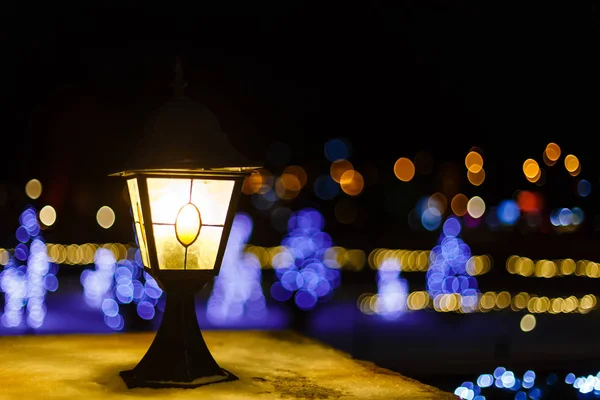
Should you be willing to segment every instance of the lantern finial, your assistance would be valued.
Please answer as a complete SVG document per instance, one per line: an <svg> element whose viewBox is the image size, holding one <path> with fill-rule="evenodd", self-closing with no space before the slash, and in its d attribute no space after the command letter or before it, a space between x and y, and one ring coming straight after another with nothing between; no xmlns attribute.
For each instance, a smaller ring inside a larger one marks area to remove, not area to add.
<svg viewBox="0 0 600 400"><path fill-rule="evenodd" d="M174 98L180 98L184 97L184 90L188 83L184 81L183 74L182 61L180 56L177 56L175 66L174 73L175 71L174 77L174 81L172 85L174 90Z"/></svg>

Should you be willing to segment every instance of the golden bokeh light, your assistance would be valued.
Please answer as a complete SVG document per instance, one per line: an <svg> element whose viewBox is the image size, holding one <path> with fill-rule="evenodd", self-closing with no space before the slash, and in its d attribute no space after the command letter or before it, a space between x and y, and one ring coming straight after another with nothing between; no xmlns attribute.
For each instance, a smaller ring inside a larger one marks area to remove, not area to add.
<svg viewBox="0 0 600 400"><path fill-rule="evenodd" d="M245 178L243 183L242 190L243 193L249 195L258 193L261 189L263 184L263 179L261 173L256 171L250 175Z"/></svg>
<svg viewBox="0 0 600 400"><path fill-rule="evenodd" d="M473 172L470 170L467 171L467 175L469 182L475 186L479 186L484 182L486 175L485 176L485 171L482 167L478 172Z"/></svg>
<svg viewBox="0 0 600 400"><path fill-rule="evenodd" d="M484 201L480 196L475 196L468 200L467 207L467 211L471 217L477 219L483 216L484 212L485 214L486 206Z"/></svg>
<svg viewBox="0 0 600 400"><path fill-rule="evenodd" d="M348 170L342 175L340 181L340 185L343 191L347 194L351 196L355 196L361 193L364 187L364 179L361 174L357 171L353 170Z"/></svg>
<svg viewBox="0 0 600 400"><path fill-rule="evenodd" d="M537 180L541 174L539 164L534 160L530 158L526 160L523 164L523 172L524 174L528 180L532 181L537 181Z"/></svg>
<svg viewBox="0 0 600 400"><path fill-rule="evenodd" d="M40 210L39 214L39 218L42 223L46 226L52 226L56 221L57 215L55 210L52 206L48 205L46 205Z"/></svg>
<svg viewBox="0 0 600 400"><path fill-rule="evenodd" d="M455 195L451 202L451 208L453 213L458 216L464 216L467 212L467 205L469 201L469 200L464 194L460 193L456 195Z"/></svg>
<svg viewBox="0 0 600 400"><path fill-rule="evenodd" d="M564 160L564 164L566 169L569 173L573 173L577 171L580 166L580 163L577 157L571 154L570 154L566 156Z"/></svg>
<svg viewBox="0 0 600 400"><path fill-rule="evenodd" d="M302 187L301 183L297 176L289 173L284 173L276 180L275 185L275 191L278 197L285 200L290 200L296 197L300 191Z"/></svg>
<svg viewBox="0 0 600 400"><path fill-rule="evenodd" d="M286 167L283 172L282 175L289 174L295 176L298 180L300 184L301 188L302 188L306 185L307 179L307 174L304 168L300 166L296 165L293 165Z"/></svg>
<svg viewBox="0 0 600 400"><path fill-rule="evenodd" d="M555 163L559 158L561 154L561 150L559 146L555 143L551 142L546 147L544 151L545 156L550 162Z"/></svg>
<svg viewBox="0 0 600 400"><path fill-rule="evenodd" d="M36 199L40 197L42 192L42 186L40 181L36 179L30 179L32 180L28 181L25 187L25 191L28 197L35 200Z"/></svg>
<svg viewBox="0 0 600 400"><path fill-rule="evenodd" d="M351 162L347 160L341 159L334 161L331 165L330 170L330 174L333 180L338 183L341 183L342 176L345 172L353 170L354 168Z"/></svg>
<svg viewBox="0 0 600 400"><path fill-rule="evenodd" d="M476 174L477 173L481 171L483 167L483 157L478 152L474 151L470 151L465 158L465 165L469 171Z"/></svg>
<svg viewBox="0 0 600 400"><path fill-rule="evenodd" d="M98 211L96 217L98 223L102 228L107 229L113 225L115 221L115 213L110 207L106 206L102 206Z"/></svg>
<svg viewBox="0 0 600 400"><path fill-rule="evenodd" d="M414 178L415 172L415 167L413 163L409 158L401 157L395 162L394 167L394 173L398 179L404 182L408 182Z"/></svg>
<svg viewBox="0 0 600 400"><path fill-rule="evenodd" d="M529 332L533 330L536 326L536 320L535 316L530 314L525 314L527 315L523 316L520 322L520 327L523 332Z"/></svg>

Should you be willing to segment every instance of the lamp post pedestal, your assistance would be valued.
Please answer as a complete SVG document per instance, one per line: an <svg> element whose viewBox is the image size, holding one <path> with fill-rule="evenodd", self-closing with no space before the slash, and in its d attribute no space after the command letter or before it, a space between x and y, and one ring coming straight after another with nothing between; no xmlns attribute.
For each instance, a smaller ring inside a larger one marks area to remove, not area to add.
<svg viewBox="0 0 600 400"><path fill-rule="evenodd" d="M144 357L132 370L124 371L120 373L128 388L142 387L155 388L193 388L213 383L237 380L236 376L220 368L214 359L206 345L198 324L194 301L194 293L172 290L167 293L165 308L161 324L154 340Z"/></svg>

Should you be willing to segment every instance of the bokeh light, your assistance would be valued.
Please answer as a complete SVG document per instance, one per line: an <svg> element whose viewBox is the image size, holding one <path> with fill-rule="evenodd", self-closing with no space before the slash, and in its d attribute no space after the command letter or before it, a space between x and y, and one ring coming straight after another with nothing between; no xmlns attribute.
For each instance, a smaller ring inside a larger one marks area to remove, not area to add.
<svg viewBox="0 0 600 400"><path fill-rule="evenodd" d="M561 150L559 146L555 143L551 142L546 147L544 151L544 153L546 157L550 162L554 163L559 159L561 154Z"/></svg>
<svg viewBox="0 0 600 400"><path fill-rule="evenodd" d="M482 217L485 212L486 208L485 202L480 196L475 196L468 200L467 207L467 211L470 216L476 219Z"/></svg>
<svg viewBox="0 0 600 400"><path fill-rule="evenodd" d="M486 173L485 175L485 171L482 167L478 172L473 172L470 170L467 171L467 177L470 183L475 186L479 186L485 181Z"/></svg>
<svg viewBox="0 0 600 400"><path fill-rule="evenodd" d="M564 162L565 167L567 171L571 174L572 174L576 173L579 168L580 170L580 164L579 159L575 156L571 154L570 154L565 157Z"/></svg>
<svg viewBox="0 0 600 400"><path fill-rule="evenodd" d="M482 155L475 151L470 151L465 158L465 166L467 167L468 171L474 174L478 174L482 170L483 166L483 160Z"/></svg>
<svg viewBox="0 0 600 400"><path fill-rule="evenodd" d="M333 162L330 167L330 173L331 177L335 182L340 183L343 174L354 169L352 163L347 160L341 159Z"/></svg>
<svg viewBox="0 0 600 400"><path fill-rule="evenodd" d="M584 179L583 179L578 182L577 187L577 192L579 196L583 197L587 197L591 192L592 187L591 186L590 182Z"/></svg>
<svg viewBox="0 0 600 400"><path fill-rule="evenodd" d="M349 159L351 152L351 148L348 142L344 139L341 138L331 139L332 140L327 141L324 147L324 152L327 159L332 162L342 159Z"/></svg>
<svg viewBox="0 0 600 400"><path fill-rule="evenodd" d="M42 185L40 181L36 179L32 179L27 182L27 183L25 187L25 191L27 196L32 199L37 199L41 196L42 190Z"/></svg>
<svg viewBox="0 0 600 400"><path fill-rule="evenodd" d="M538 162L530 158L525 161L522 168L525 176L530 182L535 182L539 179L541 175L541 171Z"/></svg>
<svg viewBox="0 0 600 400"><path fill-rule="evenodd" d="M467 212L467 205L469 200L464 194L460 193L456 195L452 198L451 205L452 212L458 216L464 216Z"/></svg>
<svg viewBox="0 0 600 400"><path fill-rule="evenodd" d="M516 201L511 199L500 202L496 210L499 221L504 225L513 225L517 222L520 217L521 211Z"/></svg>
<svg viewBox="0 0 600 400"><path fill-rule="evenodd" d="M525 314L522 318L520 322L520 327L523 332L529 332L533 330L536 326L536 319L534 315L530 314Z"/></svg>
<svg viewBox="0 0 600 400"><path fill-rule="evenodd" d="M39 214L39 218L42 223L46 226L52 226L56 221L57 215L55 210L52 206L48 205L46 205L40 210Z"/></svg>
<svg viewBox="0 0 600 400"><path fill-rule="evenodd" d="M97 222L102 228L107 229L113 225L115 221L115 213L110 207L106 206L102 206L98 211L96 215Z"/></svg>
<svg viewBox="0 0 600 400"><path fill-rule="evenodd" d="M409 158L401 157L395 162L394 167L394 173L396 177L400 180L404 182L408 182L412 180L415 174L415 167L413 163Z"/></svg>
<svg viewBox="0 0 600 400"><path fill-rule="evenodd" d="M347 194L351 196L355 196L359 195L362 191L364 187L364 179L362 175L358 171L352 170L346 170L341 177L340 181L340 185L343 191Z"/></svg>

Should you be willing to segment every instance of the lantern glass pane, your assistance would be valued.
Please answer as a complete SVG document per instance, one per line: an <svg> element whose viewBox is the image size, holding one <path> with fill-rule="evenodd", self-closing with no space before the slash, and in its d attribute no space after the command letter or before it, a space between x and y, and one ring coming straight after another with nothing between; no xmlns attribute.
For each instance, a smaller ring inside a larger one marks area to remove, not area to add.
<svg viewBox="0 0 600 400"><path fill-rule="evenodd" d="M147 178L149 198L153 224L161 223L162 224L175 224L177 216L181 208L190 202L191 179L164 178Z"/></svg>
<svg viewBox="0 0 600 400"><path fill-rule="evenodd" d="M224 225L234 187L234 181L222 180L206 180L194 179L192 187L191 202L199 209L202 219L204 225Z"/></svg>
<svg viewBox="0 0 600 400"><path fill-rule="evenodd" d="M223 227L203 226L199 236L195 242L190 245L187 249L186 269L212 270L215 266L216 259L223 233Z"/></svg>
<svg viewBox="0 0 600 400"><path fill-rule="evenodd" d="M150 268L147 244L145 235L143 214L142 214L141 210L139 190L136 178L133 179L128 179L127 181L131 204L135 228L135 233L140 250L142 261L145 267Z"/></svg>
<svg viewBox="0 0 600 400"><path fill-rule="evenodd" d="M223 232L235 184L234 180L221 180L178 178L148 178L147 180L153 230L157 253L159 269L179 269L210 270L214 269L218 253L223 236Z"/></svg>
<svg viewBox="0 0 600 400"><path fill-rule="evenodd" d="M158 225L154 224L153 229L159 266L162 269L184 269L186 248L179 242L176 236L174 227L170 225Z"/></svg>

